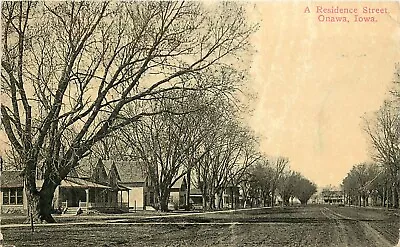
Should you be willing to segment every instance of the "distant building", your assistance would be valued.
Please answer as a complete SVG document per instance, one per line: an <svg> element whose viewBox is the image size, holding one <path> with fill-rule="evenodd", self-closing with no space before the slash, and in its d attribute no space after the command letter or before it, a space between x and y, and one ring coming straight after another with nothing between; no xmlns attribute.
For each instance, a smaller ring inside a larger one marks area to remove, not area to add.
<svg viewBox="0 0 400 247"><path fill-rule="evenodd" d="M322 202L328 204L343 204L344 202L344 195L343 191L335 189L324 189L321 193L322 198Z"/></svg>

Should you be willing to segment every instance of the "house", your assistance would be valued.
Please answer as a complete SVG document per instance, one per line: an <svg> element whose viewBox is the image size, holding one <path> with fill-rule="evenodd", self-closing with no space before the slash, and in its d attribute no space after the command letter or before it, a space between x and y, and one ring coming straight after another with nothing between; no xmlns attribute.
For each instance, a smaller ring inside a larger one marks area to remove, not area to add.
<svg viewBox="0 0 400 247"><path fill-rule="evenodd" d="M344 195L343 191L339 190L331 189L324 189L321 193L323 203L330 204L343 204L344 202Z"/></svg>
<svg viewBox="0 0 400 247"><path fill-rule="evenodd" d="M100 160L89 176L78 174L76 170L72 170L70 173L55 190L53 201L53 209L60 208L67 209L71 212L75 212L79 208L84 210L95 209L105 211L127 211L130 207L117 198L121 198L123 193L129 193L129 188L123 186L118 184L118 175L113 167L111 170L106 171ZM0 199L1 211L5 213L22 213L27 211L27 199L24 187L25 187L22 175L22 171L2 171L0 178ZM36 185L39 190L42 186L44 181L41 176L39 171L37 175Z"/></svg>
<svg viewBox="0 0 400 247"><path fill-rule="evenodd" d="M119 161L105 160L101 162L106 169L116 174L112 175L117 177L117 185L122 188L127 188L126 192L121 194L118 199L122 204L127 205L130 209L135 210L142 210L149 209L154 206L155 198L154 190L150 180L146 175L139 163L135 161Z"/></svg>
<svg viewBox="0 0 400 247"><path fill-rule="evenodd" d="M203 196L201 190L199 189L193 188L195 189L191 189L190 194L190 203L194 209L202 209L203 207Z"/></svg>
<svg viewBox="0 0 400 247"><path fill-rule="evenodd" d="M86 210L94 209L104 212L124 212L136 210L154 210L155 198L155 192L154 187L151 181L142 169L139 163L135 161L122 161L104 160L100 159L95 162L91 162L88 160L81 161L80 165L71 171L68 175L55 190L53 201L53 208L68 208L68 212L75 212L79 208ZM3 171L1 175L1 198L0 205L3 205L3 211L10 212L18 211L22 212L27 210L27 201L24 188L23 178L20 171ZM182 208L186 203L186 199L187 187L186 178L182 177L176 181L174 185L170 188L170 202L172 209ZM44 180L42 178L43 171L37 171L37 189L41 188Z"/></svg>
<svg viewBox="0 0 400 247"><path fill-rule="evenodd" d="M221 207L224 208L233 208L237 209L237 208L241 207L244 202L243 198L240 193L240 189L238 186L228 185L224 190L222 196ZM190 190L190 203L194 209L203 209L203 195L200 189L194 188ZM217 200L216 203L218 203Z"/></svg>
<svg viewBox="0 0 400 247"><path fill-rule="evenodd" d="M97 203L101 202L103 207L117 207L117 204L105 203L106 199L103 200L99 195L107 194L111 187L74 177L66 177L55 190L53 202L53 208L57 208L62 207L71 209L80 207L85 209L89 208L100 207ZM2 171L0 179L1 181L0 187L1 195L0 204L2 213L25 213L28 207L27 202L27 198L24 187L24 183L22 175L22 171ZM39 178L36 182L37 189L40 189L43 184L43 180Z"/></svg>
<svg viewBox="0 0 400 247"><path fill-rule="evenodd" d="M0 178L0 199L1 213L24 213L27 209L27 198L24 192L24 185L23 178L21 175L22 171L2 171Z"/></svg>
<svg viewBox="0 0 400 247"><path fill-rule="evenodd" d="M223 207L226 208L238 208L241 203L242 199L240 193L240 188L239 186L235 186L231 184L229 184L225 189L223 195Z"/></svg>
<svg viewBox="0 0 400 247"><path fill-rule="evenodd" d="M170 193L169 202L173 204L174 209L178 209L183 207L188 204L186 202L187 186L186 177L181 177L176 181L170 189Z"/></svg>

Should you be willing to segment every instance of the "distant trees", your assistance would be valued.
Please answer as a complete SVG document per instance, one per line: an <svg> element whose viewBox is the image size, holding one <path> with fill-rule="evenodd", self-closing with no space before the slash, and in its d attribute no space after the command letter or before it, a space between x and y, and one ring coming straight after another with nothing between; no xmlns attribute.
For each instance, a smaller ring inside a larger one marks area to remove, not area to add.
<svg viewBox="0 0 400 247"><path fill-rule="evenodd" d="M302 203L300 204L306 205L310 199L317 191L317 186L311 181L304 177L300 175L297 180L293 195Z"/></svg>
<svg viewBox="0 0 400 247"><path fill-rule="evenodd" d="M247 172L245 177L240 184L241 188L243 192L244 202L244 208L249 204L251 206L260 204L264 206L268 206L272 205L272 186L274 175L274 171L268 160L264 157L263 157L250 167Z"/></svg>
<svg viewBox="0 0 400 247"><path fill-rule="evenodd" d="M199 188L203 197L204 209L217 209L222 208L222 196L227 187L235 187L240 183L247 168L253 164L260 156L257 151L258 147L257 140L249 129L239 121L238 113L242 110L234 96L228 89L217 93L211 93L203 92L198 94L194 93L180 97L175 94L182 92L165 93L162 98L147 105L154 112L161 112L143 119L134 125L127 126L116 132L113 140L125 152L116 156L125 159L132 159L136 160L150 180L155 192L155 206L162 211L168 211L168 200L171 187L183 176L187 177L190 192L190 185L192 184ZM223 73L218 80L229 80L232 85L239 85L241 77L236 77L234 71L230 70L229 73ZM232 203L232 207L236 206L239 201ZM216 73L209 80L215 79ZM100 144L100 149L104 145ZM187 198L187 202L191 201Z"/></svg>
<svg viewBox="0 0 400 247"><path fill-rule="evenodd" d="M206 189L200 189L204 192L205 201L210 208L221 208L212 196L222 197L222 192L229 182L232 183L241 170L246 168L246 162L251 162L255 157L248 156L249 152L254 153L257 147L255 144L250 145L254 139L247 130L241 128L230 105L228 92L224 91L216 95L211 95L204 92L200 94L193 94L187 97L172 97L171 93L166 93L163 98L152 104L152 111L161 113L146 118L134 125L128 126L118 131L118 137L125 148L125 157L139 161L143 171L147 174L155 191L155 199L156 207L162 211L168 211L168 201L171 187L183 176L187 176L188 185L195 182L200 185L204 180ZM229 80L233 83L232 71L230 71L230 77L218 79L221 80ZM222 118L215 118L217 113L229 120L221 121ZM192 172L196 175L191 179ZM221 109L221 105L226 107Z"/></svg>
<svg viewBox="0 0 400 247"><path fill-rule="evenodd" d="M379 186L379 176L382 171L378 165L374 163L362 163L354 166L353 167L348 174L344 179L342 183L342 188L344 192L345 200L350 204L355 204L361 206L368 206L368 199L371 198L375 199L378 194ZM380 200L383 202L386 198L380 196Z"/></svg>
<svg viewBox="0 0 400 247"><path fill-rule="evenodd" d="M293 171L289 171L284 173L280 182L278 189L280 195L284 204L285 205L289 205L291 200L293 200L293 198L297 198L301 203L301 204L306 205L309 200L313 194L317 192L317 188L315 184L307 179L299 173Z"/></svg>
<svg viewBox="0 0 400 247"><path fill-rule="evenodd" d="M289 170L289 161L287 158L279 157L277 158L261 159L252 166L248 171L247 177L248 179L243 181L242 185L243 189L242 190L246 192L246 204L248 200L251 205L275 206L276 196L278 193L283 203L285 206L290 205L291 199L297 198L301 203L305 205L311 197L317 191L316 185L299 173Z"/></svg>

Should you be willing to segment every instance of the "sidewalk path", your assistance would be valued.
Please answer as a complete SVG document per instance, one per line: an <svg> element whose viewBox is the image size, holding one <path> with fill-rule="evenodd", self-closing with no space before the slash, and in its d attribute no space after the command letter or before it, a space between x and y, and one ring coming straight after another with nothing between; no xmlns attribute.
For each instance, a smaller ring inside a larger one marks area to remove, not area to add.
<svg viewBox="0 0 400 247"><path fill-rule="evenodd" d="M123 216L115 217L117 219L111 219L114 217L94 216L84 216L89 219L92 218L99 220L92 220L80 222L72 222L74 221L69 222L51 223L36 224L33 226L38 227L65 226L66 225L94 225L115 224L127 222L133 219L140 219L147 220L163 218L180 217L199 215L211 214L220 213L228 213L244 211L253 210L257 210L271 208L269 207L263 207L259 208L251 208L231 210L215 211L204 212L182 213L178 213L159 215L146 216L140 215L127 215L123 218ZM10 228L14 228L31 227L31 224L8 224L6 225L0 225L0 229ZM156 223L148 222L143 223L139 222L136 224L154 224ZM157 225L161 222L156 222ZM79 215L75 217L80 217ZM170 224L169 222L165 224Z"/></svg>

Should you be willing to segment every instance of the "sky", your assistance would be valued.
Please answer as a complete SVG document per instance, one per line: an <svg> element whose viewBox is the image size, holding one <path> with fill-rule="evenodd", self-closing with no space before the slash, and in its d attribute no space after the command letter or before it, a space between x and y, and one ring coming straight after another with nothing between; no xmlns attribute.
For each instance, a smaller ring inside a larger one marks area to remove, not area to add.
<svg viewBox="0 0 400 247"><path fill-rule="evenodd" d="M256 51L253 55L250 71L250 88L259 95L252 101L253 115L248 117L248 121L261 140L261 150L269 155L289 157L291 169L298 171L321 187L329 185L338 186L354 164L369 160L367 136L362 131L362 116L377 110L387 95L394 73L395 63L400 61L400 8L397 2L359 2L355 3L333 2L310 3L312 2L255 2L247 4L249 21L259 22L260 28L252 38L252 43ZM374 17L375 22L354 22L354 14L332 14L316 13L318 5L324 8L356 8L360 17ZM388 9L379 14L362 14L363 7ZM330 17L346 16L349 21L344 23L320 21ZM310 14L305 11L309 6Z"/></svg>

